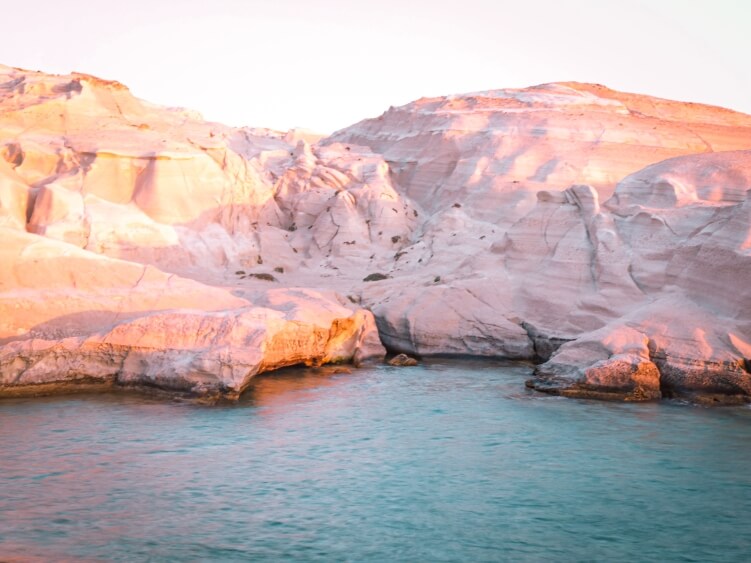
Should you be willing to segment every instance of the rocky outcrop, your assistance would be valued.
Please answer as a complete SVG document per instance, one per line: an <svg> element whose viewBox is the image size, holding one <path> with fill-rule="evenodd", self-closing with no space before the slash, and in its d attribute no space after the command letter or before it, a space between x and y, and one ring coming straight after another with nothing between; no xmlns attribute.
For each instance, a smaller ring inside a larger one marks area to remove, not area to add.
<svg viewBox="0 0 751 563"><path fill-rule="evenodd" d="M311 146L307 140L314 137L247 128L237 129L203 121L192 112L154 106L134 98L123 85L81 75L55 76L4 67L0 69L0 146L4 147L0 196L0 217L8 224L100 254L156 266L162 270L217 283L230 271L269 268L294 270L302 266L331 269L331 259L363 271L385 255L390 257L411 237L419 212L394 189L388 166L379 155L342 146Z"/></svg>
<svg viewBox="0 0 751 563"><path fill-rule="evenodd" d="M405 354L399 354L387 361L388 365L399 367L410 367L417 366L419 362L415 359Z"/></svg>
<svg viewBox="0 0 751 563"><path fill-rule="evenodd" d="M605 327L583 335L564 345L545 363L537 367L534 378L527 385L541 391L568 396L632 400L646 400L658 398L681 398L708 403L734 404L748 401L751 394L751 375L747 357L750 349L746 322L727 317L716 316L677 293L647 304Z"/></svg>
<svg viewBox="0 0 751 563"><path fill-rule="evenodd" d="M441 354L465 356L505 357L515 359L531 359L534 355L533 345L524 328L510 315L499 295L498 287L494 283L474 282L444 284L431 280L402 278L376 290L369 290L365 294L375 315L381 339L389 350L422 356Z"/></svg>
<svg viewBox="0 0 751 563"><path fill-rule="evenodd" d="M336 133L328 140L366 146L384 156L405 193L430 212L437 213L458 201L472 217L507 226L525 214L535 203L536 193L541 190L562 190L573 184L591 184L603 200L610 197L617 182L627 175L655 162L681 155L749 148L747 140L751 134L751 117L724 109L613 91L603 86L571 82L540 85L529 88L496 90L418 100L404 106L391 108L381 116L363 121Z"/></svg>
<svg viewBox="0 0 751 563"><path fill-rule="evenodd" d="M384 155L403 189L423 207L427 217L416 243L403 249L398 265L389 274L395 281L363 291L363 302L374 310L384 342L391 349L422 354L441 352L547 360L560 348L560 353L538 370L535 387L561 389L573 381L614 397L648 398L690 389L688 372L649 385L632 383L645 369L654 376L652 367L626 352L580 354L602 328L622 324L636 311L645 311L644 320L661 310L663 327L677 322L701 331L720 331L713 353L693 345L697 365L718 366L711 354L726 349L732 365L743 364L743 357L729 345L721 327L727 327L744 344L750 337L748 326L735 320L748 318L750 306L744 302L743 253L730 248L743 242L747 228L743 222L750 161L748 151L714 152L751 148L751 117L726 110L617 92L593 85L567 83L419 100L336 133L330 140L363 145ZM655 342L666 332L641 322L633 326ZM672 311L660 309L658 302L670 296L676 306ZM631 383L603 383L617 374ZM658 353L652 364L670 371ZM678 313L691 309L691 319Z"/></svg>
<svg viewBox="0 0 751 563"><path fill-rule="evenodd" d="M648 338L638 330L625 326L612 329L600 329L563 346L552 358L535 370L536 378L529 381L527 385L538 390L573 397L633 400L647 400L661 398L660 373L656 365L651 361Z"/></svg>
<svg viewBox="0 0 751 563"><path fill-rule="evenodd" d="M665 396L707 397L727 403L748 397L747 347L751 337L745 266L748 256L748 195L751 158L751 150L751 117L721 109L616 92L597 86L569 83L419 100L336 133L331 139L366 146L384 155L404 190L422 206L428 217L416 243L403 249L398 268L386 273L395 280L363 291L363 302L373 309L385 344L392 350L427 354L439 351L543 360L530 385L537 389L572 396L644 400ZM417 287L403 288L405 278Z"/></svg>
<svg viewBox="0 0 751 563"><path fill-rule="evenodd" d="M531 385L537 389L568 394L595 388L623 397L642 396L643 386L634 381L625 387L605 384L590 371L595 367L609 366L609 380L617 381L611 365L624 354L634 356L633 350L624 349L622 343L635 329L648 345L640 345L639 362L631 361L632 369L656 368L660 396L728 403L746 401L751 395L750 353L751 331L749 316L751 305L746 280L751 279L748 242L751 231L749 207L751 192L742 188L751 173L751 151L736 151L670 159L625 178L605 206L610 212L621 245L627 250L626 273L642 295L600 329L580 335L572 342L563 345L546 364L539 367ZM610 268L624 263L612 260ZM622 373L629 373L627 367L620 364ZM621 295L619 303L629 302Z"/></svg>
<svg viewBox="0 0 751 563"><path fill-rule="evenodd" d="M161 272L151 266L145 266L88 253L68 244L9 229L0 229L3 235L2 262L13 266L0 276L0 395L39 394L80 385L90 385L148 388L206 398L235 398L247 387L254 374L290 365L352 362L357 363L384 355L371 312L352 307L335 294L303 289L275 289L259 292L253 300L232 295L229 291Z"/></svg>
<svg viewBox="0 0 751 563"><path fill-rule="evenodd" d="M249 306L241 309L213 312L185 310L171 310L147 314L126 320L107 330L88 335L53 338L39 337L9 342L0 351L0 396L45 392L51 387L71 386L81 382L126 387L152 388L206 398L236 398L249 384L252 377L258 373L296 364L313 365L360 361L373 354L384 355L377 346L362 346L375 332L372 316L361 310L355 313L344 309L339 313L343 317L317 316L315 322L303 322L295 315L283 315L276 311ZM307 294L305 306L311 305L316 296Z"/></svg>
<svg viewBox="0 0 751 563"><path fill-rule="evenodd" d="M565 83L418 100L324 138L296 130L288 133L207 123L193 112L155 106L134 98L123 85L82 75L54 76L0 66L0 262L0 379L3 392L71 381L155 387L207 395L237 396L255 373L293 363L356 362L388 351L423 356L443 354L501 357L539 362L529 387L567 396L638 400L678 396L735 403L751 398L751 269L750 246L751 116L717 108L612 91L599 85Z"/></svg>
<svg viewBox="0 0 751 563"><path fill-rule="evenodd" d="M395 190L380 156L337 148L314 148L307 142L316 136L251 129L236 129L204 121L193 112L154 106L133 97L123 85L83 75L55 76L4 67L0 68L0 227L4 241L0 282L0 393L34 392L76 382L147 386L202 395L237 396L256 373L298 363L355 362L384 354L371 314L328 291L258 288L256 283L276 282L306 265L309 270L331 269L331 256L364 270L378 252L391 254L412 231L418 214Z"/></svg>

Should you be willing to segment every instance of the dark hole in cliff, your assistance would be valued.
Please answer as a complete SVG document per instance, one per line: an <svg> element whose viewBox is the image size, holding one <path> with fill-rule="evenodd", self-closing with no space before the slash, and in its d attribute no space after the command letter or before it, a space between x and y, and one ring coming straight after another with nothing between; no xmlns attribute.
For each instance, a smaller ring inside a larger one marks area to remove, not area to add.
<svg viewBox="0 0 751 563"><path fill-rule="evenodd" d="M399 242L401 238L399 235L396 235L391 237L391 242L395 244Z"/></svg>
<svg viewBox="0 0 751 563"><path fill-rule="evenodd" d="M373 273L366 276L363 280L364 282L368 282L384 280L389 278L389 276L381 273Z"/></svg>
<svg viewBox="0 0 751 563"><path fill-rule="evenodd" d="M252 277L263 281L267 281L274 282L278 281L273 275L266 273L252 273L247 276L248 277Z"/></svg>
<svg viewBox="0 0 751 563"><path fill-rule="evenodd" d="M19 143L7 143L0 152L5 160L15 169L23 163L25 156L25 154Z"/></svg>
<svg viewBox="0 0 751 563"><path fill-rule="evenodd" d="M674 399L677 395L674 388L663 378L661 373L660 382L660 391L662 399Z"/></svg>
<svg viewBox="0 0 751 563"><path fill-rule="evenodd" d="M66 94L75 93L80 93L83 88L80 79L74 79L69 82L62 84L58 84L52 87L52 91L56 93L62 93Z"/></svg>
<svg viewBox="0 0 751 563"><path fill-rule="evenodd" d="M36 198L38 194L39 189L30 189L27 193L26 219L27 227L33 214L34 207L36 202Z"/></svg>

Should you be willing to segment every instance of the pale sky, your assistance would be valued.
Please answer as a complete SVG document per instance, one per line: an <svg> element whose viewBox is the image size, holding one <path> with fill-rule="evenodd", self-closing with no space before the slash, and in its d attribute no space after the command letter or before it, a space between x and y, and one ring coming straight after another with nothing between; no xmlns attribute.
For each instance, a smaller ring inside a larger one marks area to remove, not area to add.
<svg viewBox="0 0 751 563"><path fill-rule="evenodd" d="M160 104L196 109L207 119L238 126L245 125L282 129L302 127L330 132L423 96L432 96L570 80L602 83L612 88L687 101L705 102L751 113L751 1L745 0L313 0L122 0L116 3L105 0L1 0L0 63L54 73L83 72L125 83L136 96Z"/></svg>

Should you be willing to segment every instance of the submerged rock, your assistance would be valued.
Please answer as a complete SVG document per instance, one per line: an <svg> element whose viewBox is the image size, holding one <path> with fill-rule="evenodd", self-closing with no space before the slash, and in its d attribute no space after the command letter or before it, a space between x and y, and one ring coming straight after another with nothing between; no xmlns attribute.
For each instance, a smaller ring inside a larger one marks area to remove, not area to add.
<svg viewBox="0 0 751 563"><path fill-rule="evenodd" d="M418 361L416 359L409 356L405 354L399 354L387 361L388 365L401 367L408 366L414 366L418 365Z"/></svg>

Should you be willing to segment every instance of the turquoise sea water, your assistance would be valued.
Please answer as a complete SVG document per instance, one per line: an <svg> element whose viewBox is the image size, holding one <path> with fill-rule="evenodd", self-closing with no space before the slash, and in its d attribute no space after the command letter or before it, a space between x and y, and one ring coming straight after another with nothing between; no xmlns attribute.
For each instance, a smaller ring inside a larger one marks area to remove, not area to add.
<svg viewBox="0 0 751 563"><path fill-rule="evenodd" d="M747 561L751 555L751 408L711 409L675 403L629 404L575 401L537 394L522 387L530 367L496 362L459 362L446 360L415 368L377 367L336 374L331 370L290 370L262 377L237 406L208 407L130 395L73 396L0 401L0 559L252 561Z"/></svg>

